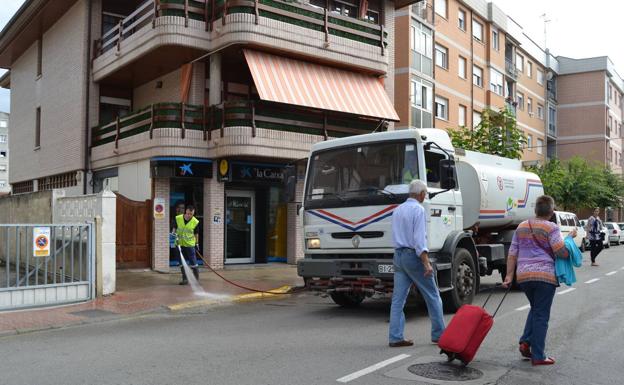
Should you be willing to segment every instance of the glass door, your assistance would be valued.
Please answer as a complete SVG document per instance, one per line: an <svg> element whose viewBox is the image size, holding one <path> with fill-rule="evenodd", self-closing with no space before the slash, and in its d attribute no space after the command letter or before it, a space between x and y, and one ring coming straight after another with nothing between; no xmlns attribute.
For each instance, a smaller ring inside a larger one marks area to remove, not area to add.
<svg viewBox="0 0 624 385"><path fill-rule="evenodd" d="M251 263L255 263L255 194L251 191L237 191L231 190L226 192L226 221L225 264Z"/></svg>

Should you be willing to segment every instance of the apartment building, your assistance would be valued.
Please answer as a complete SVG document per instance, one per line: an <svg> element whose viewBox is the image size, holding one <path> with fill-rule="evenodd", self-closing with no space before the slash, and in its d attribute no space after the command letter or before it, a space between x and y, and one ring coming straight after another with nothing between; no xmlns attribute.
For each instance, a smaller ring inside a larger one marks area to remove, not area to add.
<svg viewBox="0 0 624 385"><path fill-rule="evenodd" d="M558 106L556 111L557 133L557 156L564 160L576 156L581 156L588 160L608 167L619 175L623 173L623 148L622 136L624 109L624 80L615 69L613 62L607 56L579 59L558 56L558 73L556 84ZM624 216L624 210L606 208L605 213L606 220L621 220ZM587 211L584 215L589 216L591 212Z"/></svg>
<svg viewBox="0 0 624 385"><path fill-rule="evenodd" d="M118 192L125 211L117 216L120 237L129 236L130 248L117 248L118 266L170 269L170 224L178 205L193 204L201 222L200 243L211 265L281 261L294 262L303 253L296 204L286 202L283 181L287 164L307 157L311 144L330 138L390 129L399 118L393 107L394 87L394 11L411 4L411 0L307 0L297 1L265 0L200 0L185 2L173 0L27 0L0 35L0 67L10 69L12 120L15 134L11 141L11 162L21 164L9 173L15 194L63 187L67 194L93 193L108 188ZM299 162L296 191L301 201L304 167ZM152 206L166 210L153 218L136 207L147 207L150 214Z"/></svg>
<svg viewBox="0 0 624 385"><path fill-rule="evenodd" d="M515 114L519 127L527 137L528 142L522 159L532 163L545 160L547 151L546 119L547 103L546 83L548 74L547 59L549 55L526 35L520 26L494 4L483 1L434 0L413 5L410 10L404 9L396 13L397 36L395 98L400 120L396 127L432 127L450 129L462 126L473 127L479 124L482 112L487 107L497 110L507 107Z"/></svg>
<svg viewBox="0 0 624 385"><path fill-rule="evenodd" d="M0 196L9 194L11 192L8 175L9 175L9 159L8 154L9 146L8 142L9 134L9 114L4 112L0 112Z"/></svg>

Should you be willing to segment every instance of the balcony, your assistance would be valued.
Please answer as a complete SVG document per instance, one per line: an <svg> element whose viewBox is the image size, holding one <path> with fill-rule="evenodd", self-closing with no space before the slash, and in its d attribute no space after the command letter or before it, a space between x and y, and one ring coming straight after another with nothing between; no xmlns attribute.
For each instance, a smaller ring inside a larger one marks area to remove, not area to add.
<svg viewBox="0 0 624 385"><path fill-rule="evenodd" d="M178 47L179 56L188 55L178 63L171 63L169 70L204 53L232 44L251 42L279 50L300 51L299 54L316 56L320 59L339 61L382 73L387 71L387 56L385 52L389 43L388 35L383 26L367 20L344 16L330 10L311 5L279 0L147 0L95 42L94 79L98 81L124 66L151 53L149 60L174 61L178 52L173 52L172 47ZM160 47L166 47L167 51L153 53ZM197 50L189 55L189 50ZM345 55L350 57L347 61Z"/></svg>
<svg viewBox="0 0 624 385"><path fill-rule="evenodd" d="M270 102L246 100L226 103L210 107L177 103L164 103L154 104L92 129L92 149L94 162L100 167L105 159L136 154L147 151L151 155L169 155L173 153L178 155L211 157L242 155L276 156L273 152L261 153L273 145L279 152L289 158L305 157L312 143L332 138L368 133L376 129L383 130L379 121L347 114L331 113ZM235 153L223 153L236 146Z"/></svg>
<svg viewBox="0 0 624 385"><path fill-rule="evenodd" d="M412 13L429 24L433 26L433 10L432 6L425 1L421 1L411 6Z"/></svg>
<svg viewBox="0 0 624 385"><path fill-rule="evenodd" d="M506 58L505 60L505 64L506 74L512 78L513 80L517 80L518 78L519 72L518 70L511 59Z"/></svg>
<svg viewBox="0 0 624 385"><path fill-rule="evenodd" d="M557 135L556 127L554 123L549 123L548 126L548 135L552 137L556 137Z"/></svg>

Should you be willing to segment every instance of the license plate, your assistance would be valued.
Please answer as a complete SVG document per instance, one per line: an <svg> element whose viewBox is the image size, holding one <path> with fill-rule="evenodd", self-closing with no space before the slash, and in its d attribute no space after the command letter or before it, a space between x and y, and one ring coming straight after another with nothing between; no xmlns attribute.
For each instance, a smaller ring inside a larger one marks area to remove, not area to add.
<svg viewBox="0 0 624 385"><path fill-rule="evenodd" d="M394 273L394 270L393 265L381 264L379 266L378 264L378 269L379 273Z"/></svg>

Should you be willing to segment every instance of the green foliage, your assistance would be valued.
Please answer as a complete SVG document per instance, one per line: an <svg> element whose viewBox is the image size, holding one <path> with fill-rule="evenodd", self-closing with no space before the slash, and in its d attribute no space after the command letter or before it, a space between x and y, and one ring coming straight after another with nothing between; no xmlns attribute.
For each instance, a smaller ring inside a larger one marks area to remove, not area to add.
<svg viewBox="0 0 624 385"><path fill-rule="evenodd" d="M553 197L558 207L568 211L577 211L582 208L605 207L623 207L622 199L620 194L624 191L624 181L621 176L613 173L610 169L597 164L592 164L580 157L576 157L564 162L554 159L541 166L532 167L529 169L539 175L544 187L545 193Z"/></svg>
<svg viewBox="0 0 624 385"><path fill-rule="evenodd" d="M448 131L454 147L474 151L501 156L509 158L518 159L522 158L522 147L527 143L526 138L521 130L517 128L517 124L514 114L506 108L498 112L491 109L485 109L482 113L482 119L478 126L473 129L466 127L462 127Z"/></svg>

